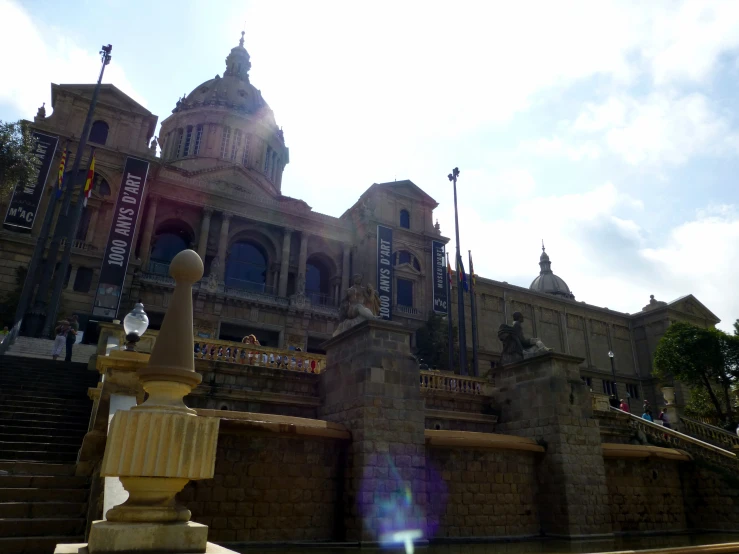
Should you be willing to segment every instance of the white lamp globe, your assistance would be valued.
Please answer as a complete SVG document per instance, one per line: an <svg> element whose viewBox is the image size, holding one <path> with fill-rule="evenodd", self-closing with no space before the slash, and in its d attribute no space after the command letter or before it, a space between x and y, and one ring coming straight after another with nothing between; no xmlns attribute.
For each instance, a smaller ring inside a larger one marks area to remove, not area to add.
<svg viewBox="0 0 739 554"><path fill-rule="evenodd" d="M123 324L124 330L127 336L134 335L139 339L146 331L149 324L149 319L144 310L144 307L142 303L136 303L133 309L124 317Z"/></svg>

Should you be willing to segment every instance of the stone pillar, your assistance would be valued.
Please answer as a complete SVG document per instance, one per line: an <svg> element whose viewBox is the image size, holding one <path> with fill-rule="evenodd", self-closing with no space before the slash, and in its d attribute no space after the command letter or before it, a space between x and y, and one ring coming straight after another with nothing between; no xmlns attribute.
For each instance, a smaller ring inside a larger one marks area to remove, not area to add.
<svg viewBox="0 0 739 554"><path fill-rule="evenodd" d="M351 246L346 244L343 246L342 261L341 287L340 294L340 298L349 287L350 258Z"/></svg>
<svg viewBox="0 0 739 554"><path fill-rule="evenodd" d="M276 295L278 288L279 273L279 269L275 266L272 271L272 278L273 276L272 285L272 290L271 294Z"/></svg>
<svg viewBox="0 0 739 554"><path fill-rule="evenodd" d="M343 512L346 532L339 540L373 542L380 540L381 534L396 532L415 533L415 538L424 538L426 526L425 403L420 394L420 369L410 355L410 332L394 321L370 320L349 329L323 344L327 354L327 370L321 373L322 419L340 423L350 428L353 439L348 448Z"/></svg>
<svg viewBox="0 0 739 554"><path fill-rule="evenodd" d="M610 506L598 420L592 417L592 401L590 392L580 378L580 367L583 358L552 352L517 363L503 366L496 370L495 381L497 388L494 404L504 407L495 432L530 437L545 446L546 452L538 467L539 492L538 498L541 527L544 535L574 537L579 535L612 533Z"/></svg>
<svg viewBox="0 0 739 554"><path fill-rule="evenodd" d="M69 291L73 291L74 284L79 267L78 265L74 264L70 264L70 274L69 279L65 288L65 290Z"/></svg>
<svg viewBox="0 0 739 554"><path fill-rule="evenodd" d="M298 273L298 279L303 279L303 284L305 284L305 280L307 276L306 270L307 260L307 251L309 234L303 231L301 234L300 248L299 252ZM298 283L296 283L296 288L299 288Z"/></svg>
<svg viewBox="0 0 739 554"><path fill-rule="evenodd" d="M143 231L143 236L141 242L140 258L143 266L145 271L147 265L148 265L151 247L151 244L159 197L155 196L150 196L151 205L148 212Z"/></svg>
<svg viewBox="0 0 739 554"><path fill-rule="evenodd" d="M95 236L95 234L101 208L99 207L97 208L91 208L91 216L90 221L86 235L85 240L86 243L93 243Z"/></svg>
<svg viewBox="0 0 739 554"><path fill-rule="evenodd" d="M213 210L210 208L205 208L203 211L198 247L197 252L201 259L205 259L207 247L210 226Z"/></svg>
<svg viewBox="0 0 739 554"><path fill-rule="evenodd" d="M279 283L278 296L285 297L287 293L288 274L289 268L290 246L291 238L293 230L285 227L283 237L283 242L281 262L280 270Z"/></svg>
<svg viewBox="0 0 739 554"><path fill-rule="evenodd" d="M228 238L230 221L232 214L223 212L222 219L217 255L220 268L220 272L219 279L222 280L225 273L225 268L226 252L228 244Z"/></svg>

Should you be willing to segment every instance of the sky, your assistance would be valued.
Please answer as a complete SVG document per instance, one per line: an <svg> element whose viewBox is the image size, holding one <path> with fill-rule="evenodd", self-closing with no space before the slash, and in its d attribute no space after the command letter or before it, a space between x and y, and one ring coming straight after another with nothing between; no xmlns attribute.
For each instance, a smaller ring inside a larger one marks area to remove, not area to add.
<svg viewBox="0 0 739 554"><path fill-rule="evenodd" d="M477 274L525 287L538 275L542 238L556 274L565 279L578 300L632 314L648 303L650 294L667 302L691 292L723 321L719 326L728 331L739 314L739 1L686 1L443 1L215 0L79 0L61 4L54 0L0 0L0 51L18 53L0 58L0 120L31 119L43 101L50 107L50 83L92 83L98 78L100 45L112 43L114 52L104 77L164 120L180 97L225 70L224 59L243 31L252 64L250 79L271 106L291 152L283 178L283 194L303 199L318 212L339 217L372 183L410 179L439 202L435 215L454 248L453 194L447 176L455 165L461 171L458 183L461 249L472 251Z"/></svg>

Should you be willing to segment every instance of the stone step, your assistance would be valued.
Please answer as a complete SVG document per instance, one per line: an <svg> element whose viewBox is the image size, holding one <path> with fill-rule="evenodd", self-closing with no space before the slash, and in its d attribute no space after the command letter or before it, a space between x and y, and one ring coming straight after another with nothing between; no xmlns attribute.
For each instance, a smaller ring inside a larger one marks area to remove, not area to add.
<svg viewBox="0 0 739 554"><path fill-rule="evenodd" d="M79 408L92 406L92 402L80 393L73 394L69 394L65 396L54 396L53 393L33 391L13 390L3 390L0 393L0 406L3 406L5 400L28 402L36 402L45 404L62 405L69 405L75 408Z"/></svg>
<svg viewBox="0 0 739 554"><path fill-rule="evenodd" d="M86 488L89 483L89 478L82 476L35 475L0 475L0 488L37 488L41 489L60 488L65 489Z"/></svg>
<svg viewBox="0 0 739 554"><path fill-rule="evenodd" d="M70 434L61 435L59 434L39 434L35 435L29 434L13 434L3 433L0 429L0 443L17 442L27 446L28 443L51 444L56 446L60 446L79 443L84 434L80 433L74 435Z"/></svg>
<svg viewBox="0 0 739 554"><path fill-rule="evenodd" d="M84 536L81 534L76 536L55 536L33 537L14 537L0 538L0 552L10 554L49 554L53 553L57 544L84 543Z"/></svg>
<svg viewBox="0 0 739 554"><path fill-rule="evenodd" d="M29 450L4 450L0 449L0 461L11 461L15 460L22 461L31 461L57 463L75 463L79 446L75 452L66 452L37 450L35 445L29 445Z"/></svg>
<svg viewBox="0 0 739 554"><path fill-rule="evenodd" d="M54 464L31 462L17 462L11 461L9 462L0 462L0 471L4 472L10 475L26 475L49 476L74 476L76 468L74 464Z"/></svg>
<svg viewBox="0 0 739 554"><path fill-rule="evenodd" d="M65 435L71 435L80 437L77 440L81 443L83 437L87 430L87 425L83 426L79 425L72 427L59 423L48 425L35 421L31 422L26 422L26 425L22 425L21 422L14 421L10 424L5 424L0 421L0 433L7 434L40 435L59 434L60 431Z"/></svg>
<svg viewBox="0 0 739 554"><path fill-rule="evenodd" d="M50 452L56 452L68 454L75 453L79 450L80 445L73 443L60 444L40 442L25 442L13 441L11 442L0 442L0 452L18 450L30 450Z"/></svg>
<svg viewBox="0 0 739 554"><path fill-rule="evenodd" d="M66 517L83 517L86 515L87 503L71 502L7 502L5 503L0 503L0 518L27 518Z"/></svg>
<svg viewBox="0 0 739 554"><path fill-rule="evenodd" d="M64 517L50 518L34 518L30 519L18 518L8 518L0 519L0 536L5 537L25 537L51 535L64 536L76 536L84 533L85 523L85 518L74 518Z"/></svg>
<svg viewBox="0 0 739 554"><path fill-rule="evenodd" d="M39 488L0 488L0 503L11 502L71 502L82 503L87 502L88 490L84 489L63 489L57 488L53 489Z"/></svg>
<svg viewBox="0 0 739 554"><path fill-rule="evenodd" d="M20 411L31 408L29 411L42 411L46 413L64 413L69 415L89 417L92 403L88 402L78 404L66 403L62 404L58 403L33 401L29 399L25 400L19 399L6 401L0 398L0 405L9 411Z"/></svg>
<svg viewBox="0 0 739 554"><path fill-rule="evenodd" d="M26 380L13 381L0 377L0 390L31 391L45 392L45 391L57 394L61 392L66 393L71 393L85 397L88 386L96 386L97 382L89 385L85 382L68 382L47 379L43 382L37 383Z"/></svg>
<svg viewBox="0 0 739 554"><path fill-rule="evenodd" d="M1 410L0 413L0 422L11 425L16 421L42 421L54 424L59 423L66 425L76 426L81 424L86 427L90 416L78 415L66 415L62 414L46 413L42 411L37 412L27 411L19 412Z"/></svg>

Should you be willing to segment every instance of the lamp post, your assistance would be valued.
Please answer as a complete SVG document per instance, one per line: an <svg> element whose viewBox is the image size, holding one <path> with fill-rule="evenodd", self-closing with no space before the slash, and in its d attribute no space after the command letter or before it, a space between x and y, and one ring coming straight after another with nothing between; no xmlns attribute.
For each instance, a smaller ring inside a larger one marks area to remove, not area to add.
<svg viewBox="0 0 739 554"><path fill-rule="evenodd" d="M458 300L458 320L459 332L460 354L460 375L468 375L466 360L466 337L465 326L464 303L464 295L459 277L461 261L458 217L457 200L457 179L460 173L459 169L456 166L448 176L449 181L453 182L454 196L455 229L456 243L456 260Z"/></svg>
<svg viewBox="0 0 739 554"><path fill-rule="evenodd" d="M608 354L610 361L612 374L613 384L613 394L615 398L614 404L620 405L620 403L617 388L616 380L615 363L614 359L615 355L613 351L609 350Z"/></svg>
<svg viewBox="0 0 739 554"><path fill-rule="evenodd" d="M124 317L123 324L127 342L125 346L125 351L135 351L135 345L148 328L149 323L149 319L145 311L142 303L136 303L133 309Z"/></svg>

